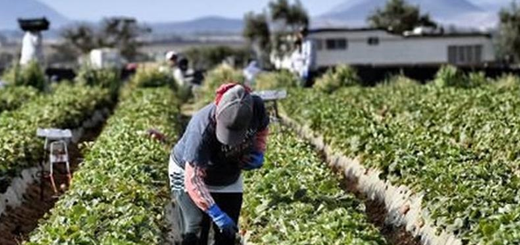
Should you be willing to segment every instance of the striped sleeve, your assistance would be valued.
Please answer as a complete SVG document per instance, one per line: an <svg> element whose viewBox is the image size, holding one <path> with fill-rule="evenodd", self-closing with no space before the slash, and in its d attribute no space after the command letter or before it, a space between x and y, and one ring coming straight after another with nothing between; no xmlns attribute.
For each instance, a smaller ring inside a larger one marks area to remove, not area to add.
<svg viewBox="0 0 520 245"><path fill-rule="evenodd" d="M193 167L191 163L187 163L185 169L186 173L185 174L185 184L187 192L194 202L201 210L206 211L215 204L215 202L210 193L206 185L203 180L205 173L204 169L198 166L194 166Z"/></svg>
<svg viewBox="0 0 520 245"><path fill-rule="evenodd" d="M257 133L256 138L255 146L255 150L259 151L263 153L266 151L267 143L267 137L269 133L269 129L267 128L265 128L265 129Z"/></svg>

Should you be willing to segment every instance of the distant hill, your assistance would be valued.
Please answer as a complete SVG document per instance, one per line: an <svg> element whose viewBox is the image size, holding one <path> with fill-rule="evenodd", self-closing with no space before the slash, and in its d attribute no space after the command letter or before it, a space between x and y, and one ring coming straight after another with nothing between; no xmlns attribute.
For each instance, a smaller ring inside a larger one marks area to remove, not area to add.
<svg viewBox="0 0 520 245"><path fill-rule="evenodd" d="M496 13L496 6L494 5L493 9L484 8L473 3L467 0L408 0L409 3L419 6L423 13L429 13L434 20L446 25L455 25L467 27L474 27L478 28L495 26L497 20ZM369 15L374 12L376 8L385 6L386 0L349 0L335 7L330 11L317 18L315 22L320 24L333 22L340 23L353 27L366 26L367 24L366 20Z"/></svg>
<svg viewBox="0 0 520 245"><path fill-rule="evenodd" d="M200 33L241 33L243 26L243 21L240 19L234 19L219 17L205 17L189 21L181 22L159 23L150 23L148 24L152 29L154 33L167 34Z"/></svg>
<svg viewBox="0 0 520 245"><path fill-rule="evenodd" d="M37 0L0 0L0 30L13 30L18 29L17 18L39 18L44 16L48 18L51 22L51 28L55 28L60 27L68 23L68 19L64 16L53 9L47 5Z"/></svg>

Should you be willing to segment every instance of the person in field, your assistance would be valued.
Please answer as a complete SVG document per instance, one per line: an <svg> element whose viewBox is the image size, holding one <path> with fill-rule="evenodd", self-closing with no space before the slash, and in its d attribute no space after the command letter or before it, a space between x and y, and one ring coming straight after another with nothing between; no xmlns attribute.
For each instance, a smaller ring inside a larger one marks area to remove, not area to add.
<svg viewBox="0 0 520 245"><path fill-rule="evenodd" d="M248 66L243 69L243 74L246 80L245 79L245 84L248 86L253 87L256 85L255 83L256 78L262 71L258 63L259 62L255 60L251 60L248 62Z"/></svg>
<svg viewBox="0 0 520 245"><path fill-rule="evenodd" d="M41 32L37 31L27 31L23 37L21 55L20 61L20 65L24 66L29 64L31 62L36 62L40 65L43 61L43 53L42 36Z"/></svg>
<svg viewBox="0 0 520 245"><path fill-rule="evenodd" d="M183 136L172 149L169 166L169 172L170 184L174 200L180 209L183 245L200 244L207 244L208 229L203 229L205 221L212 221L215 234L214 240L216 245L234 245L238 229L238 224L242 203L243 184L242 171L258 169L263 165L268 133L269 118L261 98L251 94L251 90L246 86L234 84L225 84L217 90L215 101L209 104L196 113L191 119Z"/></svg>
<svg viewBox="0 0 520 245"><path fill-rule="evenodd" d="M178 59L178 53L176 51L172 50L166 53L165 58L171 68L171 69L175 69L177 67Z"/></svg>
<svg viewBox="0 0 520 245"><path fill-rule="evenodd" d="M174 78L177 83L178 86L182 88L186 88L191 89L191 87L195 85L194 84L193 82L195 73L193 69L190 68L189 64L189 60L186 58L180 58L176 67L174 70Z"/></svg>
<svg viewBox="0 0 520 245"><path fill-rule="evenodd" d="M315 73L316 67L316 56L314 44L312 40L308 38L308 31L307 27L303 27L296 35L297 38L295 42L295 49L291 56L291 69L300 79L302 87L307 87L312 86L313 78Z"/></svg>

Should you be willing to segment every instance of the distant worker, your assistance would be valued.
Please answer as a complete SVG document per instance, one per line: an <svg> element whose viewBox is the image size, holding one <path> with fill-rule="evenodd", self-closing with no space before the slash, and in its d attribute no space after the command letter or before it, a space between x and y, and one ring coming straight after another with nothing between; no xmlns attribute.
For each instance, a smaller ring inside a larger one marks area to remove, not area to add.
<svg viewBox="0 0 520 245"><path fill-rule="evenodd" d="M295 50L291 56L291 69L295 74L299 76L301 83L301 87L307 87L311 86L315 75L316 69L316 56L314 44L312 40L308 38L308 31L307 27L303 27L297 34L297 39L295 43Z"/></svg>
<svg viewBox="0 0 520 245"><path fill-rule="evenodd" d="M169 75L173 76L174 72L177 67L178 58L178 54L176 51L170 50L172 51L168 51L165 55L165 59L164 64L160 66L159 71L161 72L171 74Z"/></svg>
<svg viewBox="0 0 520 245"><path fill-rule="evenodd" d="M178 60L178 64L174 70L174 77L179 87L192 87L194 84L194 70L189 67L189 60L186 58L182 58Z"/></svg>
<svg viewBox="0 0 520 245"><path fill-rule="evenodd" d="M290 71L299 77L301 81L301 84L304 84L303 80L305 67L305 63L306 63L302 47L302 41L301 39L297 39L294 43L294 50L291 55L290 58L291 63L290 64Z"/></svg>
<svg viewBox="0 0 520 245"><path fill-rule="evenodd" d="M202 228L212 221L215 233L214 240L214 245L234 245L238 229L238 222L242 206L243 190L243 182L242 171L254 170L262 167L264 160L264 155L268 133L269 118L261 98L251 94L251 90L246 86L235 84L225 84L218 89L215 100L196 113L190 121L184 134L172 150L169 165L169 171L170 185L174 200L180 209L180 219L182 238L181 245L188 245L207 244L208 231Z"/></svg>
<svg viewBox="0 0 520 245"><path fill-rule="evenodd" d="M251 60L246 68L244 68L243 73L243 74L246 79L245 84L250 87L254 87L255 85L255 80L258 74L262 72L262 70L259 66L257 61L255 60Z"/></svg>
<svg viewBox="0 0 520 245"><path fill-rule="evenodd" d="M171 50L166 53L166 60L171 68L173 69L176 68L178 59L178 53L175 51Z"/></svg>
<svg viewBox="0 0 520 245"><path fill-rule="evenodd" d="M21 54L20 63L23 66L29 64L32 60L40 64L43 62L43 53L42 40L42 36L41 32L37 31L26 31L23 38Z"/></svg>

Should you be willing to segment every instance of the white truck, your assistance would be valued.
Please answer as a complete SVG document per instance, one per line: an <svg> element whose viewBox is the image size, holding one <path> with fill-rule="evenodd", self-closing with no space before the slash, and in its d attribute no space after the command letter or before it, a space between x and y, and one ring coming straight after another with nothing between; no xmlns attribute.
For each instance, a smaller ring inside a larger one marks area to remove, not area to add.
<svg viewBox="0 0 520 245"><path fill-rule="evenodd" d="M126 62L117 49L107 48L103 48L99 49L95 49L90 52L89 60L92 67L98 69L108 68L112 68L121 69Z"/></svg>

